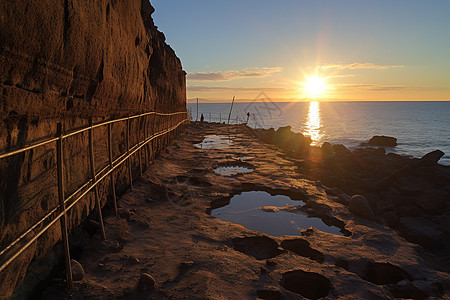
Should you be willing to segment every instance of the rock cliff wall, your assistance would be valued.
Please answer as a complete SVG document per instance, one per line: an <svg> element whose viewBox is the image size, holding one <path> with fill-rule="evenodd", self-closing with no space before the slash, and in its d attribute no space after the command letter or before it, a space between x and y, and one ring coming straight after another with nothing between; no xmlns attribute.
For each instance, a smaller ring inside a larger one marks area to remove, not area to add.
<svg viewBox="0 0 450 300"><path fill-rule="evenodd" d="M165 37L154 24L151 15L154 10L148 0L50 1L27 0L23 1L0 1L0 154L45 138L55 136L57 123L62 122L66 130L87 126L89 120L96 122L150 111L167 112L185 111L185 73L175 53L165 42ZM53 144L0 160L0 251L57 204L56 163L56 152ZM49 232L43 236L12 264L0 274L0 298L8 298L22 280L31 261L38 259L60 240L59 226L53 226ZM67 194L73 191L89 178L87 133L71 138L65 147L65 176ZM72 229L93 210L95 202L89 195L84 202L74 207L69 219L69 224ZM96 166L99 170L108 160L104 129L94 130L96 149ZM115 157L124 149L126 125L122 123L113 126L113 150ZM145 162L151 162L157 152L168 143L174 135L153 141L145 150ZM155 130L159 121L154 119L147 122L131 122L131 142L136 141L138 131L152 122L151 130ZM114 175L119 189L126 184L126 170L122 168ZM109 193L107 181L99 189L104 204ZM136 158L133 163L134 173L138 170Z"/></svg>

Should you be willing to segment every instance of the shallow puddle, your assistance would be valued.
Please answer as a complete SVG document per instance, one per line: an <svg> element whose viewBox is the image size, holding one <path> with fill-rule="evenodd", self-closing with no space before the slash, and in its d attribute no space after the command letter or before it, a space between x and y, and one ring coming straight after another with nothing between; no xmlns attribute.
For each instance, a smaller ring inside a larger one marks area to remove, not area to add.
<svg viewBox="0 0 450 300"><path fill-rule="evenodd" d="M314 217L308 217L306 213L297 208L305 204L303 201L293 200L289 196L279 195L273 196L266 192L262 191L251 191L236 195L231 199L229 205L212 210L211 215L225 221L236 223L244 226L249 229L266 233L273 236L294 235L301 235L300 229L306 229L312 226L317 229L326 232L338 235L344 235L339 227L333 226L329 226L322 221L322 219Z"/></svg>
<svg viewBox="0 0 450 300"><path fill-rule="evenodd" d="M230 148L233 144L233 142L228 136L224 135L207 135L203 140L201 143L195 144L196 147L202 149L225 149Z"/></svg>
<svg viewBox="0 0 450 300"><path fill-rule="evenodd" d="M232 176L240 174L252 172L254 171L253 169L241 166L222 166L214 169L214 172L221 175L226 176Z"/></svg>

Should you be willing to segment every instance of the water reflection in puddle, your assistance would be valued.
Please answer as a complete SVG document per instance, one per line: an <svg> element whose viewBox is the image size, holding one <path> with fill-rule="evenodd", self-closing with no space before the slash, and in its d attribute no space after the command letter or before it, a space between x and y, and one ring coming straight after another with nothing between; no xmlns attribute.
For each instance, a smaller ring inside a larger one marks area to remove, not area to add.
<svg viewBox="0 0 450 300"><path fill-rule="evenodd" d="M297 201L283 195L279 195L273 196L266 192L260 191L251 191L236 195L230 200L230 204L223 207L212 210L211 215L225 221L241 224L249 229L266 233L273 236L294 235L301 235L300 229L306 229L311 226L322 231L338 235L344 235L337 226L327 226L320 218L312 217L308 217L303 211L293 208L292 206L304 205L304 201Z"/></svg>
<svg viewBox="0 0 450 300"><path fill-rule="evenodd" d="M205 149L225 149L230 148L230 147L233 143L233 142L228 136L224 135L208 135L203 139L204 140L200 143L194 145L198 148Z"/></svg>
<svg viewBox="0 0 450 300"><path fill-rule="evenodd" d="M253 169L241 166L221 166L223 167L218 167L214 169L214 173L215 172L218 174L225 176L232 176L244 173L248 173L253 171Z"/></svg>

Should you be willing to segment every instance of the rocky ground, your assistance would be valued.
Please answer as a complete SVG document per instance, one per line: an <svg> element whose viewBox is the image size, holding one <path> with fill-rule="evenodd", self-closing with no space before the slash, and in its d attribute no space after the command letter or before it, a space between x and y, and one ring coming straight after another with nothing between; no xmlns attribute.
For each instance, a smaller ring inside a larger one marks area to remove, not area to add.
<svg viewBox="0 0 450 300"><path fill-rule="evenodd" d="M392 164L375 162L392 158L378 152L368 155L375 165L390 168L390 177L371 190L373 180L365 179L361 173L351 182L340 164L352 162L341 158L336 153L341 150L349 155L342 147L331 148L330 156L340 168L330 169L331 163L318 158L305 159L286 151L282 152L274 145L261 143L255 136L255 132L243 126L228 126L216 124L191 124L185 129L180 138L169 147L119 201L119 216L105 217L107 240L96 234L77 259L82 265L75 268L76 282L70 291L66 290L63 283L56 283L46 288L41 295L42 299L314 299L322 298L371 299L409 298L420 299L450 299L450 276L445 254L447 242L441 239L449 234L438 229L436 223L448 224L448 198L444 202L444 208L438 211L416 202L401 206L397 205L414 194L415 189L422 189L421 197L426 197L430 190L439 195L448 190L448 183L438 182L431 186L429 181L419 180L421 171L417 166L403 169L404 176L397 171L407 165L394 165L404 158L396 158ZM307 212L343 229L347 234L343 236L326 233L313 228L305 228L296 236L275 237L247 229L240 225L222 221L210 215L210 209L226 205L234 194L253 190L285 195L304 200ZM253 168L253 172L231 176L221 176L212 170L219 165L243 165ZM229 136L232 142L224 141L218 149L206 146L202 148L195 147L207 135ZM433 176L444 180L446 172L439 169ZM428 227L414 227L427 221ZM421 234L421 239L414 240L415 234ZM379 174L373 169L366 174ZM412 236L407 240L399 234ZM350 182L347 187L339 181Z"/></svg>

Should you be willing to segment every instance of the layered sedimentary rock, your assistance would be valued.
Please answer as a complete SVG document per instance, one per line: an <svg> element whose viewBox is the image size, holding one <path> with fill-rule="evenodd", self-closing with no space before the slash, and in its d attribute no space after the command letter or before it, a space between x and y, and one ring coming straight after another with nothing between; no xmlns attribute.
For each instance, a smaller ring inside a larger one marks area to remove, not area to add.
<svg viewBox="0 0 450 300"><path fill-rule="evenodd" d="M90 119L95 122L151 111L166 112L185 111L185 73L175 53L165 42L165 37L154 24L151 15L154 10L148 0L123 1L119 0L81 1L45 1L28 0L24 1L0 1L0 154L29 144L41 139L56 136L56 124L61 122L67 131L88 125ZM13 240L57 205L56 154L54 145L48 145L33 150L0 160L0 249L4 248ZM21 281L31 261L41 257L60 240L59 226L54 226L5 270L0 273L0 298L8 298ZM73 191L90 177L86 132L70 139L64 148L66 193ZM106 128L94 130L94 135L97 170L107 162ZM74 227L91 212L94 206L94 202L89 195L86 200L71 211L69 221L70 228ZM113 126L113 151L115 157L124 150L126 125L122 123ZM151 161L157 151L170 140L165 138L153 142L146 150L146 162ZM147 126L143 123L131 122L131 142L136 142L138 129ZM119 189L126 181L125 170L119 169L115 176ZM103 205L109 192L107 182L99 187Z"/></svg>

